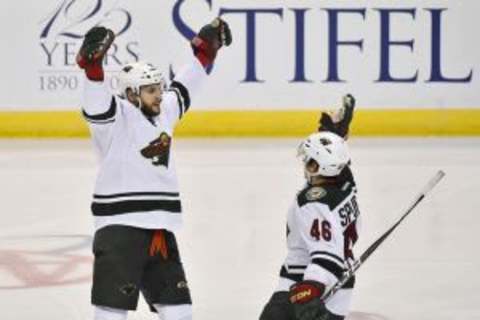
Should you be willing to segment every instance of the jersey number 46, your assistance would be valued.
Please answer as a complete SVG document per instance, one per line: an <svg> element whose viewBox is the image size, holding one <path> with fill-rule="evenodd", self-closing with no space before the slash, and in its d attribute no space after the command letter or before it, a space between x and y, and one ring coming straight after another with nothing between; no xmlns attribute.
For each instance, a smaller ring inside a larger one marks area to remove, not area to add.
<svg viewBox="0 0 480 320"><path fill-rule="evenodd" d="M332 238L331 228L331 224L328 221L324 220L320 224L319 219L315 219L312 224L311 228L310 233L311 236L319 242L322 238L326 241L330 241Z"/></svg>

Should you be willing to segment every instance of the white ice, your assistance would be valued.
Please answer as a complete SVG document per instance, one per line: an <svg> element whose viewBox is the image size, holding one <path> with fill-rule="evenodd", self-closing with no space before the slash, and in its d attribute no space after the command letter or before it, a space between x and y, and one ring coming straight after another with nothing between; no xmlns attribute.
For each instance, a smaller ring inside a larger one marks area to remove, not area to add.
<svg viewBox="0 0 480 320"><path fill-rule="evenodd" d="M439 185L359 271L350 320L449 320L453 319L480 320L480 258L477 243L480 230L480 139L450 139L418 138L414 139L354 139L350 142L354 168L360 193L359 200L364 222L364 229L356 253L360 253L403 211L430 177L440 168L448 174ZM302 170L295 156L298 139L247 139L233 140L180 139L175 142L176 165L178 170L185 214L185 227L178 235L181 249L194 300L194 320L255 320L276 285L278 271L285 254L285 213L302 182ZM14 320L91 319L92 312L89 301L91 265L90 241L93 230L89 204L96 172L96 160L89 140L0 140L0 320ZM130 314L130 319L156 319L141 302L139 312Z"/></svg>

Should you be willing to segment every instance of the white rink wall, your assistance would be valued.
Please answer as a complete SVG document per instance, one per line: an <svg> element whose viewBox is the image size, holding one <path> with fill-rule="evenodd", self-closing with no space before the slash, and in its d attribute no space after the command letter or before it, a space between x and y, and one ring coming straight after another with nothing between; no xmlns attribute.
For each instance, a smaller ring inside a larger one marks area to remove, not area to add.
<svg viewBox="0 0 480 320"><path fill-rule="evenodd" d="M220 54L212 76L196 103L196 108L207 110L253 109L258 110L308 109L335 104L342 93L351 92L361 96L361 108L477 108L480 97L480 85L477 73L480 62L480 45L475 36L480 24L477 14L480 10L480 2L434 0L406 1L342 1L206 0L127 1L123 0L55 0L29 1L1 1L0 36L2 40L0 84L3 93L0 97L0 110L77 109L81 93L81 74L74 64L75 55L81 43L81 36L95 24L107 25L119 34L114 48L110 50L106 68L112 76L111 85L116 88L115 74L121 64L139 59L151 61L168 71L170 66L174 72L191 54L187 39L204 24L220 14L230 23L234 34L234 44Z"/></svg>

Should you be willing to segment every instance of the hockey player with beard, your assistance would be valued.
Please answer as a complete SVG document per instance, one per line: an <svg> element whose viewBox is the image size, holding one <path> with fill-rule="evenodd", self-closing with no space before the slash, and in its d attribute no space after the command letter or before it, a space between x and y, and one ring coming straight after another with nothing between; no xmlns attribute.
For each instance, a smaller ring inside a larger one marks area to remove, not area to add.
<svg viewBox="0 0 480 320"><path fill-rule="evenodd" d="M325 294L338 280L354 259L352 248L357 240L360 223L360 212L358 206L356 185L350 167L350 158L346 141L355 103L353 96L347 94L343 99L343 107L335 114L324 113L321 118L319 132L311 135L299 145L298 154L303 164L306 185L297 195L288 212L287 225L287 241L288 253L280 272L279 284L260 316L260 320L343 320L348 313L354 282L353 278L349 281L334 295L327 301L322 300Z"/></svg>
<svg viewBox="0 0 480 320"><path fill-rule="evenodd" d="M200 84L207 76L205 69L212 65L220 48L231 43L232 39L228 24L217 17L211 24L205 25L191 43L194 55L191 62L181 69L168 87L162 73L153 65L141 62L124 65L119 75L119 96L112 95L104 81L103 58L116 37L112 31L103 27L94 27L86 34L81 48L77 56L77 64L84 70L86 77L84 88L83 115L88 123L100 163L91 209L95 220L95 234L93 248L95 258L91 301L94 306L94 320L126 320L128 310L136 310L140 292L155 313L163 320L192 320L191 297L176 242L175 233L182 224L182 211L175 168L171 153L172 137L176 124L189 109L192 97Z"/></svg>

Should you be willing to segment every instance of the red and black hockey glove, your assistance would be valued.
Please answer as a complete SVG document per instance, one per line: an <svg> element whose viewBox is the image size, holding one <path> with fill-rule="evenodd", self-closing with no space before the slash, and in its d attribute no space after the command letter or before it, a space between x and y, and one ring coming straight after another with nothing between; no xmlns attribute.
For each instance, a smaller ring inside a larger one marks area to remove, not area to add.
<svg viewBox="0 0 480 320"><path fill-rule="evenodd" d="M332 132L346 139L348 135L350 124L353 118L353 114L356 102L354 97L350 94L348 94L343 97L342 102L342 106L338 112L334 116L333 120L332 116L328 113L323 112L320 119L319 123L319 127L318 131L327 131Z"/></svg>
<svg viewBox="0 0 480 320"><path fill-rule="evenodd" d="M315 281L303 281L295 284L290 288L289 297L290 303L292 303L294 308L295 318L297 320L328 320L330 314L325 305L321 299L325 291L325 285Z"/></svg>
<svg viewBox="0 0 480 320"><path fill-rule="evenodd" d="M205 68L213 64L219 49L223 46L229 46L232 42L232 35L228 24L220 18L216 18L212 23L204 26L196 36L192 39L191 44L194 54L199 60Z"/></svg>
<svg viewBox="0 0 480 320"><path fill-rule="evenodd" d="M102 27L94 27L85 34L84 40L76 58L76 61L79 67L85 70L87 78L93 81L104 81L103 60L106 53L115 39L115 35L112 30Z"/></svg>

